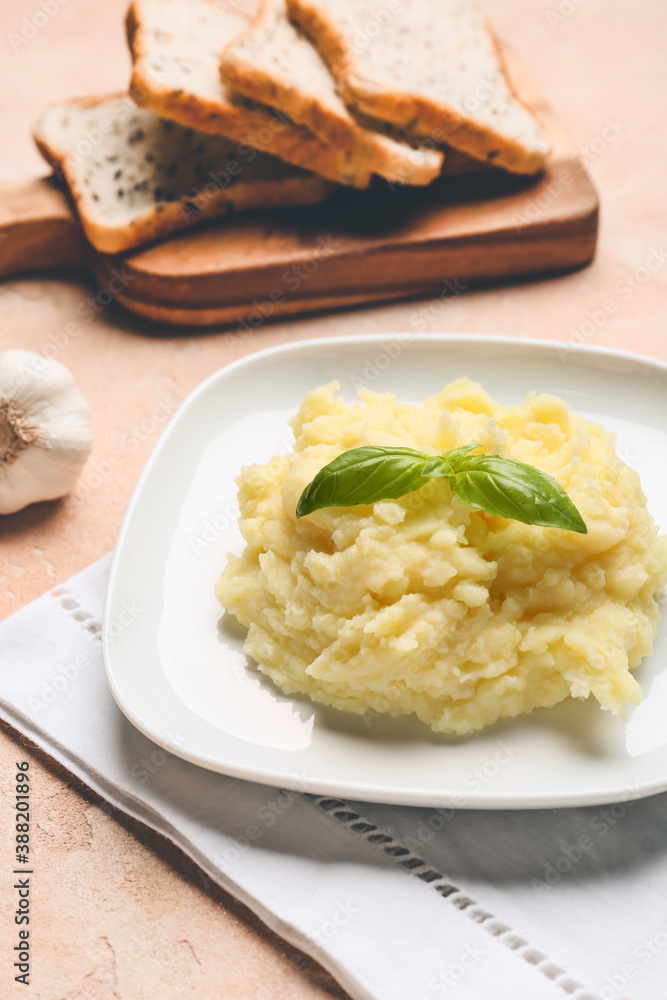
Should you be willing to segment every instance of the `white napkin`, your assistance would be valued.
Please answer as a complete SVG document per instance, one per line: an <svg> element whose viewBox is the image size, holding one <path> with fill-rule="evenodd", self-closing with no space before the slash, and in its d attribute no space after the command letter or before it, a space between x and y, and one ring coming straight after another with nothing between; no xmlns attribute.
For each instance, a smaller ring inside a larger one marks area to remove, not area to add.
<svg viewBox="0 0 667 1000"><path fill-rule="evenodd" d="M667 795L601 808L527 812L492 812L415 809L346 802L248 783L209 772L165 753L134 729L116 706L106 686L99 641L101 609L109 561L107 557L12 616L0 626L0 714L111 803L171 839L214 880L256 912L271 929L321 962L354 998L380 1000L480 1000L483 996L501 1000L622 1000L654 1000L663 995L667 976Z"/></svg>

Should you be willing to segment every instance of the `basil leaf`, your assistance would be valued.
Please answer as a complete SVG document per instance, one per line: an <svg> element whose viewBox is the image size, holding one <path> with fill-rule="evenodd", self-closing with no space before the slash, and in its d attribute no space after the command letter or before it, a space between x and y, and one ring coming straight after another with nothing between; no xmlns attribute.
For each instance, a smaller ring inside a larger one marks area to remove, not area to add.
<svg viewBox="0 0 667 1000"><path fill-rule="evenodd" d="M449 478L452 491L458 499L476 509L529 524L587 533L587 527L577 508L554 479L533 466L496 456L483 454L470 455L478 446L468 445L446 452L440 456L431 456L407 447L371 446L353 449L343 453L322 469L304 490L297 505L296 516L301 517L321 508L372 504L382 500L398 498L423 486L433 478Z"/></svg>
<svg viewBox="0 0 667 1000"><path fill-rule="evenodd" d="M473 444L459 447L445 452L442 457L454 468L458 466L460 459L472 451L481 446Z"/></svg>
<svg viewBox="0 0 667 1000"><path fill-rule="evenodd" d="M512 519L528 524L564 529L586 534L588 529L581 515L566 493L551 476L529 465L500 457L483 455L463 456L454 462L454 472L450 479L451 489L455 496L472 507L490 514Z"/></svg>
<svg viewBox="0 0 667 1000"><path fill-rule="evenodd" d="M452 468L450 464L447 460L447 454L443 456L432 456L428 458L424 465L422 475L434 478L438 478L449 477L452 473Z"/></svg>
<svg viewBox="0 0 667 1000"><path fill-rule="evenodd" d="M296 511L296 519L322 508L374 503L382 500L398 498L425 485L431 477L423 474L425 465L431 457L413 449L400 447L368 446L346 451L318 472L314 479L304 490L299 500Z"/></svg>

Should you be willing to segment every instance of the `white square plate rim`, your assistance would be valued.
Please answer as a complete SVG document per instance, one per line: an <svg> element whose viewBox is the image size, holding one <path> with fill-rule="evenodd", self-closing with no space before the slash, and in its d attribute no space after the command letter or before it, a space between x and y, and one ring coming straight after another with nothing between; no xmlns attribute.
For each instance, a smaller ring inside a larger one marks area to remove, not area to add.
<svg viewBox="0 0 667 1000"><path fill-rule="evenodd" d="M656 779L637 784L631 791L626 786L601 790L594 786L569 794L537 791L530 795L491 791L478 796L459 788L437 788L416 790L405 786L375 786L363 781L322 780L269 766L256 767L183 746L147 719L133 697L118 681L113 643L109 636L109 625L113 620L118 580L123 567L125 541L138 504L173 434L185 415L193 410L211 387L232 377L245 368L269 365L274 358L291 353L298 354L306 351L323 352L334 347L339 351L384 345L398 339L426 348L488 347L494 351L517 350L544 356L565 353L572 359L607 360L617 364L623 363L667 376L667 362L649 355L595 345L573 345L563 341L466 333L426 334L392 332L384 334L349 335L295 340L251 353L212 373L189 394L172 417L157 441L138 480L126 510L113 554L104 606L102 636L103 661L110 690L119 708L135 727L157 745L194 764L241 779L313 793L394 804L441 807L454 805L472 809L510 809L562 807L603 804L626 798L644 797L667 789L667 770ZM290 400L296 413L300 399Z"/></svg>

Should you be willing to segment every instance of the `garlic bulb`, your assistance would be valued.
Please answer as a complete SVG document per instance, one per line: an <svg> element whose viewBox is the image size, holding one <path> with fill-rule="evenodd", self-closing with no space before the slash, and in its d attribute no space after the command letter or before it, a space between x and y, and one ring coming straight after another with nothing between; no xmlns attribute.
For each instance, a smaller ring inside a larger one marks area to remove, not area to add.
<svg viewBox="0 0 667 1000"><path fill-rule="evenodd" d="M90 452L92 443L89 406L79 392L69 370L61 363L24 350L12 349L0 353L0 514L13 513L34 502L56 499L67 493L75 483Z"/></svg>

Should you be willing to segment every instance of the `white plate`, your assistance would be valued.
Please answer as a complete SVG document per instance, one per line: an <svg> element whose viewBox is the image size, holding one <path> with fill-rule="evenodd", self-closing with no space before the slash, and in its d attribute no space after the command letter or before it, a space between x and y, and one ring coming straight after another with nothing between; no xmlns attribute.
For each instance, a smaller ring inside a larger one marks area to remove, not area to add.
<svg viewBox="0 0 667 1000"><path fill-rule="evenodd" d="M590 698L501 723L467 739L440 737L415 720L363 719L282 695L242 654L242 634L225 621L212 591L229 551L239 552L243 544L236 524L235 477L243 463L264 461L292 446L287 422L308 390L336 377L351 400L360 380L407 401L420 401L457 376L471 375L504 404L521 401L530 389L556 393L618 434L619 453L639 471L653 516L667 528L667 365L657 360L614 351L500 337L395 335L338 338L299 342L257 353L218 371L193 392L171 420L149 460L131 499L115 550L105 608L103 649L108 681L118 705L137 728L159 745L205 768L263 783L380 802L475 808L527 808L602 803L651 794L667 788L667 630L662 627L653 656L642 665L638 675L646 693L643 703L624 721L601 710Z"/></svg>

